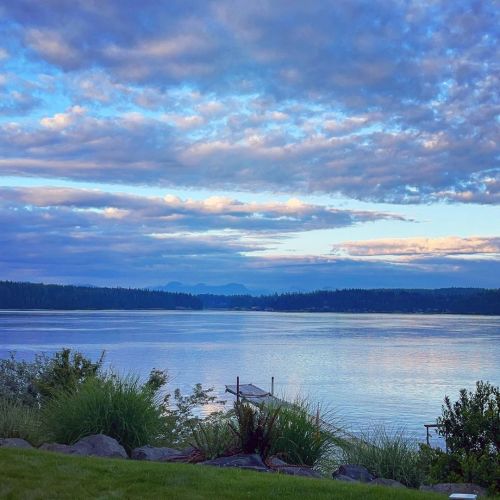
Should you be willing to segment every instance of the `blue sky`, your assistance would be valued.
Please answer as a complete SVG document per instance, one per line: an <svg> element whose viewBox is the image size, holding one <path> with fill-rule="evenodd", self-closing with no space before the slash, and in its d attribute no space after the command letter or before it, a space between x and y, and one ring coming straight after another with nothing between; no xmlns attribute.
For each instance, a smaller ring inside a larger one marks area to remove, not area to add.
<svg viewBox="0 0 500 500"><path fill-rule="evenodd" d="M108 1L18 0L0 5L0 279L105 285L150 286L178 280L187 284L241 282L251 289L274 290L355 287L386 287L497 286L500 267L500 219L498 7L487 1L237 1Z"/></svg>

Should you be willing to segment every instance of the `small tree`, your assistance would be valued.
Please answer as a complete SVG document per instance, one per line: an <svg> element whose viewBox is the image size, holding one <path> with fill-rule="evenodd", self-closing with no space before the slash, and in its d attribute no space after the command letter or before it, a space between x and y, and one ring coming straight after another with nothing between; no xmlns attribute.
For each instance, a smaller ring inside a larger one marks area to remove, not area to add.
<svg viewBox="0 0 500 500"><path fill-rule="evenodd" d="M69 348L64 348L55 354L46 367L35 381L35 384L42 398L50 398L62 390L71 390L75 389L86 380L97 376L101 370L104 359L105 352L103 351L98 361L94 362L79 352L71 352Z"/></svg>
<svg viewBox="0 0 500 500"><path fill-rule="evenodd" d="M442 416L437 420L440 425L439 433L446 438L448 447L451 453L460 452L479 455L488 454L498 456L500 445L500 389L487 382L477 381L475 393L462 388L458 401L452 404L449 397L445 397L444 404L442 408Z"/></svg>

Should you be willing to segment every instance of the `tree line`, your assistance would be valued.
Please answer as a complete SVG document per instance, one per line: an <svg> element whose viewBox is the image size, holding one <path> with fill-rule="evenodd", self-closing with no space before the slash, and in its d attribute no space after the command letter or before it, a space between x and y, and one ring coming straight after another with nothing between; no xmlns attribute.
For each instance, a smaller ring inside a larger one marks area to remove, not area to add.
<svg viewBox="0 0 500 500"><path fill-rule="evenodd" d="M375 289L371 290L361 289L348 289L332 291L318 291L307 293L287 293L256 297L247 295L241 296L228 296L200 295L204 308L227 309L289 311L363 313L423 313L500 315L500 289L446 288L448 289Z"/></svg>
<svg viewBox="0 0 500 500"><path fill-rule="evenodd" d="M67 310L82 309L86 310L97 309L202 309L202 304L199 298L188 294L162 292L143 289L96 287L64 285L53 285L0 281L0 309L54 309Z"/></svg>
<svg viewBox="0 0 500 500"><path fill-rule="evenodd" d="M188 294L128 288L112 288L65 285L53 285L0 281L0 309L59 309L63 310L82 309L223 309L234 310L332 312L357 313L403 313L500 315L500 289L453 288L437 289L349 289L330 291L318 291L306 293L286 293L262 296L240 295L231 296L206 294L197 296Z"/></svg>

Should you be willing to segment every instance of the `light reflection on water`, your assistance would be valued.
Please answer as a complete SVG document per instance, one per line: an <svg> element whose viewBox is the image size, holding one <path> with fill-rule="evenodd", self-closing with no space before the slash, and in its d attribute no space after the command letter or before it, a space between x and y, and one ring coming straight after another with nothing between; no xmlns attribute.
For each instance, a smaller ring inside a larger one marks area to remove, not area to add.
<svg viewBox="0 0 500 500"><path fill-rule="evenodd" d="M19 357L30 358L37 352L53 352L63 347L75 348L95 358L105 348L107 362L121 373L132 371L146 377L152 367L169 369L173 386L185 391L198 382L215 387L223 397L224 385L235 381L238 374L243 382L251 382L268 389L271 376L275 376L277 391L290 397L301 394L332 408L342 421L355 430L379 421L393 426L402 425L420 437L424 436L423 423L432 423L439 414L444 395L456 396L461 387L472 388L479 378L499 385L500 377L500 317L425 315L374 315L239 312L91 311L64 312L44 311L23 312L0 311L0 357L6 357L9 351L17 351Z"/></svg>

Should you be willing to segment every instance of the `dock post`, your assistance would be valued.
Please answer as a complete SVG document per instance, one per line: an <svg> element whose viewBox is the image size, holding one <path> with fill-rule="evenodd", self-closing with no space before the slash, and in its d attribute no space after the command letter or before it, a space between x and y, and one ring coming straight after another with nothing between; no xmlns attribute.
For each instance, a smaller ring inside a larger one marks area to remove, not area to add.
<svg viewBox="0 0 500 500"><path fill-rule="evenodd" d="M237 392L236 390L237 403L239 406L240 400L240 383L239 376L237 376L237 382L236 386Z"/></svg>
<svg viewBox="0 0 500 500"><path fill-rule="evenodd" d="M274 376L272 376L271 383L271 395L274 396Z"/></svg>

